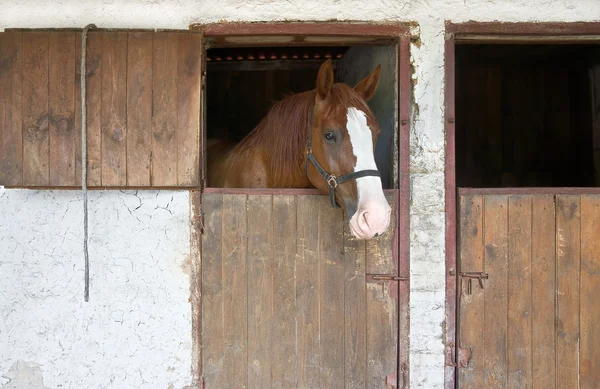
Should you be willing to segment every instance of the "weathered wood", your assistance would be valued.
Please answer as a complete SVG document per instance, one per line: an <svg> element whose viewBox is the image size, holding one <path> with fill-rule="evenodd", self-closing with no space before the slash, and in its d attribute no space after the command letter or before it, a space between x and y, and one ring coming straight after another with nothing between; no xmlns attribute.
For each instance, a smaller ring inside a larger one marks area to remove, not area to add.
<svg viewBox="0 0 600 389"><path fill-rule="evenodd" d="M550 195L534 196L532 215L531 249L532 273L532 365L533 369L532 378L534 388L551 388L555 386L556 372L556 336L554 328L555 314L556 267L555 254L555 223L554 198Z"/></svg>
<svg viewBox="0 0 600 389"><path fill-rule="evenodd" d="M23 185L28 186L50 185L49 174L49 131L48 108L49 56L49 36L48 32L32 31L25 31L23 35L22 95L23 155Z"/></svg>
<svg viewBox="0 0 600 389"><path fill-rule="evenodd" d="M217 194L209 195L204 194L202 198L202 204L205 215L204 233L202 237L202 347L202 360L203 376L207 388L223 388L224 362L223 294L222 251L222 243L221 239L222 229L222 215L223 211L222 196Z"/></svg>
<svg viewBox="0 0 600 389"><path fill-rule="evenodd" d="M320 201L318 209L319 219L318 229L319 235L320 292L320 307L319 312L320 320L321 378L320 387L333 388L343 388L344 382L344 276L343 238L342 215L341 210L333 208L328 202Z"/></svg>
<svg viewBox="0 0 600 389"><path fill-rule="evenodd" d="M258 389L271 387L272 346L274 341L272 337L273 317L273 282L274 268L272 247L273 243L273 229L272 196L264 195L249 195L247 201L248 223L248 245L247 249L248 265L248 389Z"/></svg>
<svg viewBox="0 0 600 389"><path fill-rule="evenodd" d="M79 187L82 183L81 178L82 171L81 166L82 151L81 142L81 117L82 113L81 106L81 34L75 34L74 61L74 119L73 123L74 139L74 185ZM87 139L87 132L86 134L86 141Z"/></svg>
<svg viewBox="0 0 600 389"><path fill-rule="evenodd" d="M396 263L394 262L393 249L394 229L396 226L396 221L394 215L396 215L395 195L391 193L386 194L386 198L391 208L391 217L390 224L384 235L376 239L370 240L366 242L367 258L366 269L368 274L397 274Z"/></svg>
<svg viewBox="0 0 600 389"><path fill-rule="evenodd" d="M49 184L53 186L75 186L75 136L74 132L75 106L74 86L75 64L75 32L51 32L49 40L49 147L50 154L49 161Z"/></svg>
<svg viewBox="0 0 600 389"><path fill-rule="evenodd" d="M152 67L153 78L152 87L152 171L151 185L156 186L177 186L177 148L178 144L177 133L177 104L178 100L177 89L177 77L178 67L177 63L178 49L178 33L171 33L159 32L154 35L154 45Z"/></svg>
<svg viewBox="0 0 600 389"><path fill-rule="evenodd" d="M508 306L507 295L508 269L507 263L508 247L507 225L508 221L508 205L507 196L486 196L484 203L484 267L489 276L488 280L484 281L485 289L484 305L491 308L485 310L483 325L486 331L484 335L483 365L484 369L484 383L482 387L489 388L504 388L507 383L506 375L508 366L507 353L507 310Z"/></svg>
<svg viewBox="0 0 600 389"><path fill-rule="evenodd" d="M246 243L247 232L246 195L223 195L221 231L217 231L222 240L222 288L224 347L222 381L218 386L224 388L247 387L247 348L248 344L247 333L247 308L247 289L248 285ZM220 239L217 235L214 239Z"/></svg>
<svg viewBox="0 0 600 389"><path fill-rule="evenodd" d="M561 196L556 196L556 232L557 272L558 278L557 283L557 314L556 318L557 344L557 388L577 388L579 375L579 289L580 267L580 196Z"/></svg>
<svg viewBox="0 0 600 389"><path fill-rule="evenodd" d="M23 164L22 91L23 41L21 32L2 32L0 36L0 152L0 186L22 185Z"/></svg>
<svg viewBox="0 0 600 389"><path fill-rule="evenodd" d="M317 205L322 199L318 196L297 196L296 281L296 310L297 346L297 388L302 389L316 388L320 387L319 374L319 369L321 358L321 352L319 346L319 299L321 288L319 280L319 255L318 220Z"/></svg>
<svg viewBox="0 0 600 389"><path fill-rule="evenodd" d="M102 52L103 32L89 32L87 36L86 59L86 105L87 127L86 139L87 153L87 184L90 186L98 186L102 185L102 84ZM80 58L77 67L80 68ZM79 185L81 179L76 183Z"/></svg>
<svg viewBox="0 0 600 389"><path fill-rule="evenodd" d="M296 201L295 196L284 196L273 196L273 243L274 263L273 286L273 321L272 332L273 346L271 355L272 361L272 388L278 388L285 389L295 387L296 379L295 371L296 361L296 324L295 320L296 304L295 264L296 248Z"/></svg>
<svg viewBox="0 0 600 389"><path fill-rule="evenodd" d="M532 197L518 195L509 197L508 212L508 339L507 344L508 350L508 388L527 388L532 387L532 374L531 355L532 351L531 336L531 298L532 294L531 287L531 245L532 217Z"/></svg>
<svg viewBox="0 0 600 389"><path fill-rule="evenodd" d="M177 111L178 148L177 177L179 186L200 186L200 177L201 152L200 145L200 119L202 115L203 104L201 104L201 63L203 50L201 34L191 33L187 34L180 34L178 38L177 87L178 94Z"/></svg>
<svg viewBox="0 0 600 389"><path fill-rule="evenodd" d="M101 116L102 138L101 142L102 148L102 186L127 186L126 176L127 110L127 97L126 90L123 86L127 85L127 32L103 32L102 51L102 111Z"/></svg>
<svg viewBox="0 0 600 389"><path fill-rule="evenodd" d="M460 303L459 310L460 331L459 338L459 347L472 350L472 358L468 366L458 370L459 382L467 388L482 388L484 379L484 330L481 324L484 320L484 292L476 280L460 277L459 282ZM459 266L460 272L485 272L484 259L483 196L460 196L460 249Z"/></svg>
<svg viewBox="0 0 600 389"><path fill-rule="evenodd" d="M600 370L597 366L600 362L600 308L598 297L600 290L600 196L581 195L581 265L580 298L581 315L580 328L580 362L579 366L580 384L581 389L600 388Z"/></svg>
<svg viewBox="0 0 600 389"><path fill-rule="evenodd" d="M128 186L150 186L151 182L152 122L153 104L153 44L155 33L151 32L128 32L127 59L127 182ZM158 160L159 164L163 162Z"/></svg>

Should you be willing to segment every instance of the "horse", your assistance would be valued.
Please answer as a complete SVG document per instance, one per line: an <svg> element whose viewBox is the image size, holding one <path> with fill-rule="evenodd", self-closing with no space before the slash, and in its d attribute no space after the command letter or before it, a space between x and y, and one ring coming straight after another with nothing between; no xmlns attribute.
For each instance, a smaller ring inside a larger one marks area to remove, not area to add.
<svg viewBox="0 0 600 389"><path fill-rule="evenodd" d="M331 58L321 65L317 75L316 88L305 92L290 95L275 104L261 121L240 143L222 142L210 146L208 150L207 173L208 186L226 188L304 188L315 187L323 193L329 193L332 206L343 209L349 221L351 234L358 240L368 240L382 235L389 226L391 209L383 192L381 178L374 159L374 149L380 130L376 120L366 102L373 97L379 81L381 65L377 65L376 69L353 88L343 83L335 83Z"/></svg>

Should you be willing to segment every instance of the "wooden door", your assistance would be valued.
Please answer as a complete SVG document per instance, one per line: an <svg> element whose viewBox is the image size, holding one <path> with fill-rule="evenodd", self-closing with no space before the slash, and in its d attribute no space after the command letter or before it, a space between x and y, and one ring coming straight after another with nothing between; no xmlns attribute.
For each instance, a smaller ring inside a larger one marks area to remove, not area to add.
<svg viewBox="0 0 600 389"><path fill-rule="evenodd" d="M476 193L472 190L460 193L460 209L459 304L458 342L459 346L458 380L460 388L546 388L583 389L600 388L600 304L596 301L600 291L600 195L516 194L512 195ZM480 271L484 277L480 282L478 278Z"/></svg>
<svg viewBox="0 0 600 389"><path fill-rule="evenodd" d="M381 240L366 243L350 239L342 211L332 208L327 196L314 195L226 194L212 193L203 195L203 211L205 215L205 227L202 239L202 369L205 388L383 388L396 387L398 359L398 281L372 280L369 272L394 275L396 270L394 242L395 223ZM387 198L394 205L396 191Z"/></svg>

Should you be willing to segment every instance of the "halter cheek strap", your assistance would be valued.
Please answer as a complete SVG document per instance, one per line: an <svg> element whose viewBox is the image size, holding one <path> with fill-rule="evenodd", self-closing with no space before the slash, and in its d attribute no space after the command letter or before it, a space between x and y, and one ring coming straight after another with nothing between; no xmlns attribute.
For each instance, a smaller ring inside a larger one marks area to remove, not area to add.
<svg viewBox="0 0 600 389"><path fill-rule="evenodd" d="M309 164L309 160L315 168L325 180L329 188L330 200L331 203L334 208L341 208L335 201L335 188L340 184L366 176L374 176L381 177L379 170L363 170L343 175L339 177L328 173L317 160L312 151L312 125L314 118L314 105L311 114L307 144L306 173L308 177Z"/></svg>

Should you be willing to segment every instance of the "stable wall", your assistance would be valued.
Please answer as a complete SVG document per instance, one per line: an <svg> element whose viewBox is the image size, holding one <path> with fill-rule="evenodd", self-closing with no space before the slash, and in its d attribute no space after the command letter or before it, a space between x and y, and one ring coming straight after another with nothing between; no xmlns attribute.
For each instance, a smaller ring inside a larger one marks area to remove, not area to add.
<svg viewBox="0 0 600 389"><path fill-rule="evenodd" d="M411 62L414 67L414 80L411 134L411 245L410 370L411 388L440 389L444 382L444 346L443 342L445 295L444 204L444 21L594 21L600 19L600 4L595 0L495 0L423 0L375 1L347 0L328 2L313 0L274 1L208 0L201 1L185 0L175 2L163 0L107 1L64 1L59 4L5 0L0 15L0 28L71 27L81 28L90 22L102 27L129 28L166 28L187 29L189 24L226 21L341 20L416 22L415 32L421 38L411 46ZM52 336L72 336L78 348L66 352L63 359L52 359L37 345L46 342L47 334L27 332L26 327L8 327L14 332L10 335L23 351L9 354L3 344L0 350L0 374L6 376L9 369L20 360L39 365L39 369L29 370L27 376L42 380L44 387L80 387L76 382L68 383L66 376L77 377L92 375L85 383L90 387L140 388L149 385L140 378L129 377L126 386L115 375L115 385L108 384L115 371L130 372L136 359L118 350L124 344L115 336L141 343L153 338L171 346L182 344L181 354L190 357L192 350L187 278L164 280L164 271L150 263L145 268L145 282L166 288L164 300L156 310L165 317L162 327L128 327L98 332L95 340L81 327L56 327ZM176 352L167 347L151 352L146 345L138 362L139 370L149 374L151 387L162 388L181 388L191 362L181 364L176 371L169 371L169 357ZM75 194L66 195L55 192L34 192L40 202L35 213L23 212L32 216L23 219L19 233L2 231L2 248L7 237L32 235L38 228L37 220L52 217L62 208L82 209ZM82 302L82 283L72 290L60 289L61 294L51 300L55 309L72 303L64 315L72 322L77 322L80 313L93 308ZM142 297L149 303L154 297L145 293L155 289L146 286L138 296L111 292L108 288L92 289L92 304L96 293L106 293L106 298L123 307L135 306ZM9 310L31 301L41 307L49 305L42 295L21 296L15 300L10 284L0 283L0 303L11 304ZM149 255L148 242L128 232L131 224L119 222L119 229L107 229L101 238L109 241L125 235L131 238L123 248L136 246ZM164 266L178 266L187 255L165 238L160 248L166 254ZM80 350L91 349L96 343L102 344L108 354L98 356L92 369L82 366ZM79 244L72 246L58 240L59 234L54 230L53 241L79 267L83 260ZM113 212L113 206L123 214L128 212L121 202L121 192L102 193L104 208ZM77 210L56 226L71 224L80 235L81 216ZM31 193L11 190L2 193L15 206ZM48 276L42 272L26 272L33 285L45 285ZM170 210L187 218L188 203L182 199L170 206ZM112 263L93 262L92 273L109 272ZM39 259L48 266L53 263L49 252L42 252ZM45 318L33 315L20 322L43 323ZM141 280L137 269L123 270L133 280ZM188 317L186 324L178 323L172 310ZM13 266L9 277L15 277L23 270ZM58 200L51 202L42 200L44 196L58 196ZM139 193L140 197L150 198L157 192ZM19 259L15 254L5 254L12 262ZM91 223L92 228L103 222L100 217ZM184 231L190 231L182 222L175 223ZM149 208L142 220L151 221ZM140 254L138 261L150 260Z"/></svg>

